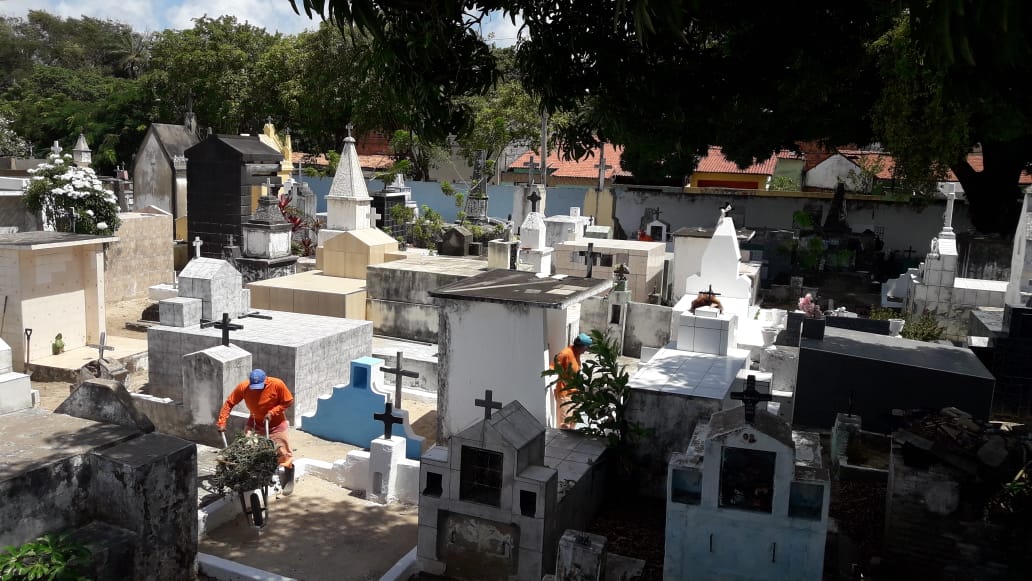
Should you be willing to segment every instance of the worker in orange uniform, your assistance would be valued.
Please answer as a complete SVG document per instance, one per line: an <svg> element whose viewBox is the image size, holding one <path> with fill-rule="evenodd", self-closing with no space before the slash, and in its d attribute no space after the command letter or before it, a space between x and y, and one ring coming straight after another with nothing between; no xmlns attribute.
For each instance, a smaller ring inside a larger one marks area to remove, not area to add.
<svg viewBox="0 0 1032 581"><path fill-rule="evenodd" d="M572 344L563 349L556 357L552 368L560 367L566 370L566 373L580 373L581 365L580 357L592 344L592 339L586 333L580 333L574 340ZM573 391L567 388L560 374L560 379L556 382L555 389L556 413L558 428L563 429L575 429L574 424L564 421L569 413L569 404Z"/></svg>
<svg viewBox="0 0 1032 581"><path fill-rule="evenodd" d="M246 428L248 434L255 432L264 433L266 418L268 422L268 436L276 445L279 464L283 469L283 492L286 496L292 492L294 471L291 448L287 436L289 425L283 412L294 404L292 395L283 381L274 377L268 377L262 369L255 369L249 374L249 379L238 384L225 401L218 418L217 425L220 432L224 432L232 408L243 400L250 413Z"/></svg>

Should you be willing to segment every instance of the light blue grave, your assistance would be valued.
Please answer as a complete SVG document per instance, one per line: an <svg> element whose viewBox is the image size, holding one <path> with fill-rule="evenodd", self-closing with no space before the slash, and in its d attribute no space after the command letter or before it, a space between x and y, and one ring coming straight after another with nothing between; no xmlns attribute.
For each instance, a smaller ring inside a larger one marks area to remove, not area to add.
<svg viewBox="0 0 1032 581"><path fill-rule="evenodd" d="M373 413L384 413L387 396L373 389L373 378L378 375L380 366L384 364L383 360L372 357L363 357L351 361L350 385L335 386L330 394L319 398L314 414L302 416L301 430L328 440L369 448L373 439L382 438L384 431L383 423L374 419ZM397 434L406 438L406 457L415 460L420 459L424 438L415 434L411 428L407 410L393 409L393 415L402 419L403 434Z"/></svg>

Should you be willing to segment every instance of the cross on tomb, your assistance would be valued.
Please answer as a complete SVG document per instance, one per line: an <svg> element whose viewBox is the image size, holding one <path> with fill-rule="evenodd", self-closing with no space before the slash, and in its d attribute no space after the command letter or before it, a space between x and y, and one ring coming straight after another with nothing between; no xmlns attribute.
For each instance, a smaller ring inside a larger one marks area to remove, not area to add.
<svg viewBox="0 0 1032 581"><path fill-rule="evenodd" d="M598 191L602 191L605 186L605 180L606 170L613 169L613 166L606 164L605 157L605 145L603 144L600 151L599 163L593 166L599 170L598 175Z"/></svg>
<svg viewBox="0 0 1032 581"><path fill-rule="evenodd" d="M391 439L392 435L393 425L403 423L403 419L393 414L393 404L389 401L385 403L384 413L374 413L373 416L374 420L383 422L384 426L384 439Z"/></svg>
<svg viewBox="0 0 1032 581"><path fill-rule="evenodd" d="M271 125L273 123L273 119L270 114L269 116L266 117L266 123Z"/></svg>
<svg viewBox="0 0 1032 581"><path fill-rule="evenodd" d="M708 296L712 297L719 296L722 294L720 293L714 292L711 285L710 284L708 290L701 290L697 293L700 295Z"/></svg>
<svg viewBox="0 0 1032 581"><path fill-rule="evenodd" d="M910 245L906 251L903 251L903 255L904 253L908 259L916 252L912 247L912 245Z"/></svg>
<svg viewBox="0 0 1032 581"><path fill-rule="evenodd" d="M222 346L229 346L229 335L230 331L244 329L243 325L230 322L230 318L228 313L224 312L221 321L214 321L201 324L201 328L213 327L222 331Z"/></svg>
<svg viewBox="0 0 1032 581"><path fill-rule="evenodd" d="M56 155L61 155L59 154L63 151L60 145L58 140L55 140L52 147L51 148L51 152Z"/></svg>
<svg viewBox="0 0 1032 581"><path fill-rule="evenodd" d="M756 384L755 375L749 375L746 382L746 387L742 392L732 393L730 397L743 402L744 412L746 422L752 424L755 418L755 408L757 403L761 401L772 401L773 398L771 394L765 394L761 393L756 390Z"/></svg>
<svg viewBox="0 0 1032 581"><path fill-rule="evenodd" d="M527 199L531 202L531 211L535 214L538 210L538 202L542 199L536 188L532 193Z"/></svg>
<svg viewBox="0 0 1032 581"><path fill-rule="evenodd" d="M535 161L533 154L526 163L522 166L528 169L528 185L534 185L534 168L538 165Z"/></svg>
<svg viewBox="0 0 1032 581"><path fill-rule="evenodd" d="M371 209L370 216L370 228L377 228L377 223L382 217L375 208Z"/></svg>
<svg viewBox="0 0 1032 581"><path fill-rule="evenodd" d="M595 243L587 243L587 251L580 251L578 254L584 258L584 263L587 267L587 271L586 278L591 278L592 273L592 269L596 261L598 255L594 253L593 247Z"/></svg>
<svg viewBox="0 0 1032 581"><path fill-rule="evenodd" d="M354 124L349 122L346 126L347 132L347 137L352 138L352 133L354 125L352 125Z"/></svg>
<svg viewBox="0 0 1032 581"><path fill-rule="evenodd" d="M106 332L101 332L100 336L100 340L99 344L89 344L86 346L98 349L98 363L102 360L105 351L113 351L114 347L106 345Z"/></svg>
<svg viewBox="0 0 1032 581"><path fill-rule="evenodd" d="M493 390L485 390L485 399L475 399L475 407L483 407L485 410L485 420L491 419L493 410L502 408L502 403L500 402L493 401Z"/></svg>
<svg viewBox="0 0 1032 581"><path fill-rule="evenodd" d="M402 393L402 377L419 378L419 373L412 371L403 369L403 352L398 351L396 358L396 367L386 367L382 368L382 372L395 375L395 399L398 409L401 409Z"/></svg>
<svg viewBox="0 0 1032 581"><path fill-rule="evenodd" d="M192 244L195 250L195 258L201 258L201 248L204 242L198 237L200 236L196 236Z"/></svg>

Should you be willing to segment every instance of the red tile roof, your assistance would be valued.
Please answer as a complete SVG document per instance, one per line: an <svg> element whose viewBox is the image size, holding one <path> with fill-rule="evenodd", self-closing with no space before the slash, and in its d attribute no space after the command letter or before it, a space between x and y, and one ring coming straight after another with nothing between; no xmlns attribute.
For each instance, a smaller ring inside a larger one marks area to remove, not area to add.
<svg viewBox="0 0 1032 581"><path fill-rule="evenodd" d="M850 150L838 150L841 154L865 168L878 169L876 179L891 180L894 176L895 161L892 155L887 153ZM982 153L969 153L966 160L975 172L980 172L984 169ZM1019 179L1019 185L1032 185L1032 175L1022 170ZM946 175L942 181L949 182L955 182L959 181L952 170L948 170Z"/></svg>
<svg viewBox="0 0 1032 581"><path fill-rule="evenodd" d="M579 160L563 160L561 151L553 151L549 153L547 164L549 175L562 178L588 178L597 180L598 174L598 168L599 150L596 148L587 156ZM630 175L620 167L620 157L622 153L622 148L611 144L605 144L605 164L612 167L605 172L605 179L610 180L615 176L623 176ZM533 159L540 164L540 157L533 151L528 151L517 158L506 170L511 172L518 171L522 173L528 171L524 164Z"/></svg>
<svg viewBox="0 0 1032 581"><path fill-rule="evenodd" d="M718 173L748 174L757 175L764 175L768 176L772 175L777 162L778 156L774 155L763 161L754 164L746 168L739 168L737 164L725 158L722 152L722 148L717 146L711 146L706 157L700 159L695 172Z"/></svg>

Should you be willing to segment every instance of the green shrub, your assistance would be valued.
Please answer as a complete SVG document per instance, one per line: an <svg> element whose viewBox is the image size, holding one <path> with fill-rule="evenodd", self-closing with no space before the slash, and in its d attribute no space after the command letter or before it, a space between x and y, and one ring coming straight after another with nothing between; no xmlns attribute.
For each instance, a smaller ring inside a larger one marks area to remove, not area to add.
<svg viewBox="0 0 1032 581"><path fill-rule="evenodd" d="M69 540L67 535L45 535L33 541L17 547L7 546L0 554L0 579L7 581L88 581L87 575L92 564L92 555L82 544Z"/></svg>
<svg viewBox="0 0 1032 581"><path fill-rule="evenodd" d="M929 342L940 340L943 336L945 329L932 314L927 311L916 317L890 308L872 308L869 318L875 320L901 319L905 321L901 336L908 339Z"/></svg>

